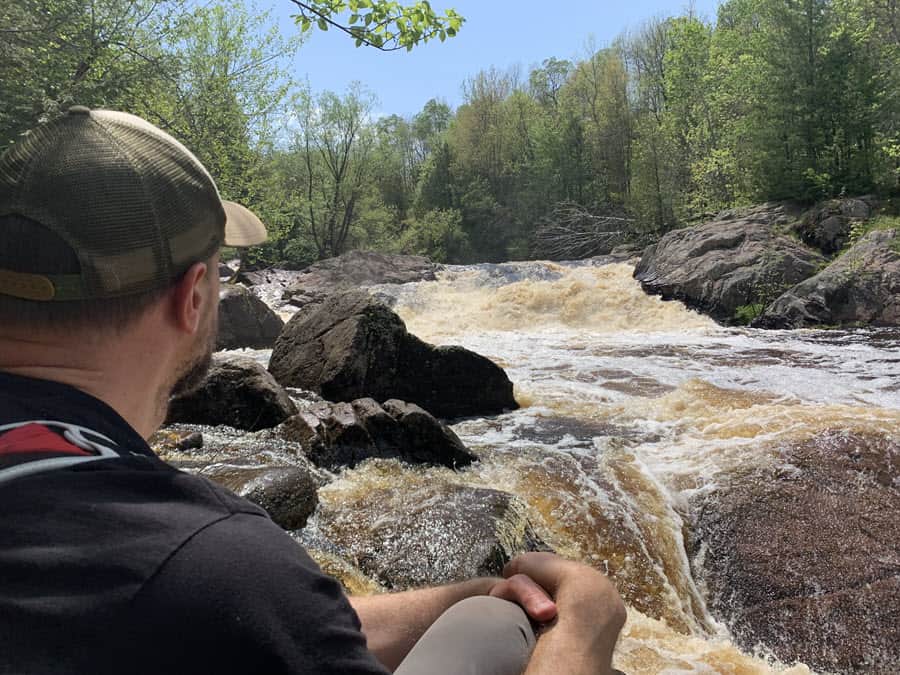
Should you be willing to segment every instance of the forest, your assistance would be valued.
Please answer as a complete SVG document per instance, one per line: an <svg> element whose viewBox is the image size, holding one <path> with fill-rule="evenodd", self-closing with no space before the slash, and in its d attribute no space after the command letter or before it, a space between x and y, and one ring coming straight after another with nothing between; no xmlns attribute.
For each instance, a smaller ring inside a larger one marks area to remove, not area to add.
<svg viewBox="0 0 900 675"><path fill-rule="evenodd" d="M245 203L261 215L272 233L269 243L247 253L249 264L297 267L356 248L425 255L445 263L582 257L604 252L613 242L640 245L724 209L773 200L813 201L850 194L896 195L900 189L900 4L892 0L725 0L712 22L690 13L651 18L603 46L585 44L578 59L552 56L527 68L486 67L462 82L463 103L453 110L438 94L412 117L375 114L391 107L361 82L342 92L315 91L291 75L289 65L302 46L310 20L300 12L296 34L282 35L270 15L225 2L200 5L182 0L7 0L0 12L0 150L37 124L76 104L133 111L170 132L196 153L213 174L224 197ZM462 21L454 18L440 38L452 37Z"/></svg>

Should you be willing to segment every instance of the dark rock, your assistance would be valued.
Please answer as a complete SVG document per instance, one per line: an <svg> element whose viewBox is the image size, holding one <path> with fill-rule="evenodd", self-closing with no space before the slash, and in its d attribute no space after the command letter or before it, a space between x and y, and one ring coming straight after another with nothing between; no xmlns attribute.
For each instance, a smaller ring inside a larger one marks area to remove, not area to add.
<svg viewBox="0 0 900 675"><path fill-rule="evenodd" d="M323 502L317 515L319 530L345 558L355 561L361 570L390 589L403 589L456 582L479 576L498 575L511 557L525 551L546 549L534 534L523 504L513 495L495 490L425 482L411 486L401 494L387 487L374 487L342 496L333 503Z"/></svg>
<svg viewBox="0 0 900 675"><path fill-rule="evenodd" d="M193 450L199 450L203 448L204 440L202 433L198 432L193 432L183 438L176 444L175 449L182 452Z"/></svg>
<svg viewBox="0 0 900 675"><path fill-rule="evenodd" d="M777 298L752 324L758 328L795 328L824 325L829 326L853 325L900 326L900 252L896 249L900 234L893 230L871 231L848 251L815 276L801 282Z"/></svg>
<svg viewBox="0 0 900 675"><path fill-rule="evenodd" d="M456 468L468 465L476 458L465 447L453 431L418 406L400 401L388 401L383 408L371 399L359 399L351 403L317 404L285 421L279 429L283 437L302 446L307 457L318 466L333 470L346 466L352 467L369 458L396 458L413 464L433 464Z"/></svg>
<svg viewBox="0 0 900 675"><path fill-rule="evenodd" d="M225 284L220 292L219 315L219 330L216 348L219 350L245 348L253 348L262 349L271 347L282 330L284 323L278 315L245 287L232 284Z"/></svg>
<svg viewBox="0 0 900 675"><path fill-rule="evenodd" d="M251 431L274 427L298 411L288 395L269 373L258 363L246 357L216 355L206 379L196 391L180 397L173 398L169 404L167 423L175 422L212 425L225 425Z"/></svg>
<svg viewBox="0 0 900 675"><path fill-rule="evenodd" d="M394 399L385 402L384 409L397 423L400 431L401 451L400 458L412 463L433 463L455 468L469 465L476 457L469 452L455 433L446 425L441 423L430 414L417 405Z"/></svg>
<svg viewBox="0 0 900 675"><path fill-rule="evenodd" d="M265 509L274 522L287 530L294 530L304 527L310 515L314 512L318 502L316 478L308 471L298 466L248 466L216 464L202 469L199 473Z"/></svg>
<svg viewBox="0 0 900 675"><path fill-rule="evenodd" d="M722 214L720 220L667 233L657 244L646 249L634 275L647 293L660 295L667 300L680 300L722 322L733 321L738 307L760 303L766 304L785 290L816 273L826 262L824 258L789 237L779 234L778 228L791 219L783 205L767 205L750 211Z"/></svg>
<svg viewBox="0 0 900 675"><path fill-rule="evenodd" d="M711 591L710 608L730 624L738 644L749 651L760 641L786 663L798 660L828 672L893 673L900 660L900 517L900 443L886 436L831 432L784 449L774 466L744 473L696 503L696 522L691 540L695 569Z"/></svg>
<svg viewBox="0 0 900 675"><path fill-rule="evenodd" d="M291 304L300 307L311 302L316 302L337 291L383 284L401 284L422 281L433 281L439 266L424 257L387 254L354 250L337 257L318 262L306 268L297 278L294 284L285 290L285 296L291 298Z"/></svg>
<svg viewBox="0 0 900 675"><path fill-rule="evenodd" d="M795 226L795 230L802 240L809 245L817 248L827 255L832 255L840 251L849 242L852 225L872 217L875 200L871 197L829 200L806 213Z"/></svg>
<svg viewBox="0 0 900 675"><path fill-rule="evenodd" d="M218 266L218 272L220 279L230 279L235 275L235 270L226 264L220 263Z"/></svg>
<svg viewBox="0 0 900 675"><path fill-rule="evenodd" d="M513 396L513 386L503 370L488 359L461 347L434 347L409 334L402 320L392 311L360 290L331 295L325 303L298 312L287 325L275 345L268 369L282 385L310 389L330 400L345 401L361 398L387 399L396 398L416 403L438 417L449 418L476 415L490 415L518 407Z"/></svg>

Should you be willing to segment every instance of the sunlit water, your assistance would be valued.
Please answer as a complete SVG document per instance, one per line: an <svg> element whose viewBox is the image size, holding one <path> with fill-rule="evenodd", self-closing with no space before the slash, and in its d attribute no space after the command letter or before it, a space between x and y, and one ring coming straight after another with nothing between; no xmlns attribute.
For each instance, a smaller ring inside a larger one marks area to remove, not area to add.
<svg viewBox="0 0 900 675"><path fill-rule="evenodd" d="M435 344L460 344L497 361L513 380L522 410L492 418L464 420L453 427L482 460L464 472L406 467L396 462L371 462L347 473L319 493L325 502L350 501L358 491L390 485L400 494L425 480L494 487L518 494L527 504L539 535L558 551L611 573L631 609L617 653L616 664L627 673L722 673L809 672L803 664L781 664L761 654L744 654L733 645L726 628L711 617L704 602L703 580L693 578L683 540L690 498L716 487L735 471L775 461L779 445L809 438L830 428L900 436L900 331L827 332L821 331L772 332L724 328L676 303L644 295L627 265L522 263L446 268L437 281L372 289L391 300L411 332Z"/></svg>

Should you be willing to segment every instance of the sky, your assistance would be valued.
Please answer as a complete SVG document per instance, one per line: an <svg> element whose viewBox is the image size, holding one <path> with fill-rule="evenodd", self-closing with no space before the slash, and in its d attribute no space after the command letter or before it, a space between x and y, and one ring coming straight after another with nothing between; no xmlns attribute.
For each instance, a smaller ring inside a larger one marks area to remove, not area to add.
<svg viewBox="0 0 900 675"><path fill-rule="evenodd" d="M649 18L680 14L688 8L690 0L624 0L617 2L597 0L431 0L432 7L439 12L451 6L467 19L458 36L445 42L433 41L407 52L382 53L371 48L356 48L349 37L333 29L325 33L315 29L292 61L293 75L300 80L308 79L314 92L327 90L343 92L352 81L360 81L379 96L378 113L410 116L418 112L429 99L440 98L456 108L462 101L461 86L465 79L491 66L502 69L518 66L526 79L529 69L550 56L573 60L584 56L590 39L599 47L605 46L626 30L636 29ZM285 35L294 35L297 30L290 16L296 9L288 0L272 0L273 14ZM697 16L713 19L720 0L694 0L692 4Z"/></svg>

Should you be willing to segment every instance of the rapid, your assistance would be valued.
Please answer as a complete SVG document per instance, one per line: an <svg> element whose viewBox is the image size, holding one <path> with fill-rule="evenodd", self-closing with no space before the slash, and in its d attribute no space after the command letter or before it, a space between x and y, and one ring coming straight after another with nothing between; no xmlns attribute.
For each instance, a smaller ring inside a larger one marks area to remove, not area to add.
<svg viewBox="0 0 900 675"><path fill-rule="evenodd" d="M728 673L809 672L803 664L781 664L761 653L743 654L730 639L727 628L708 614L701 578L694 578L685 548L684 535L689 501L741 470L774 461L779 443L809 439L827 430L841 429L900 436L900 334L896 331L763 331L722 327L679 304L643 294L628 265L529 263L446 268L437 281L374 289L390 298L411 332L435 344L459 344L490 357L506 369L523 409L496 418L467 420L454 425L455 432L483 459L475 468L459 473L428 469L428 479L499 488L519 495L529 506L539 534L558 551L613 573L630 611L615 662L626 673L705 672ZM372 462L323 491L332 500L367 483L390 483L400 489L422 479L423 470Z"/></svg>
<svg viewBox="0 0 900 675"><path fill-rule="evenodd" d="M630 675L668 673L810 673L806 664L783 664L760 648L751 654L738 648L726 627L709 613L703 577L692 567L686 545L692 501L728 482L731 476L778 461L778 447L836 430L900 437L900 332L893 330L824 331L765 331L723 327L677 303L645 295L633 277L631 265L600 260L566 264L532 262L445 267L436 281L370 288L392 305L412 333L433 344L459 344L495 360L515 384L520 409L494 418L461 420L452 428L482 460L463 471L404 465L395 461L373 460L345 472L318 492L323 503L350 507L361 495L382 490L396 502L386 512L411 504L439 484L497 488L520 497L539 537L557 551L611 573L630 610L613 664ZM340 561L324 561L325 568L352 574ZM357 588L373 590L376 585L358 577Z"/></svg>

